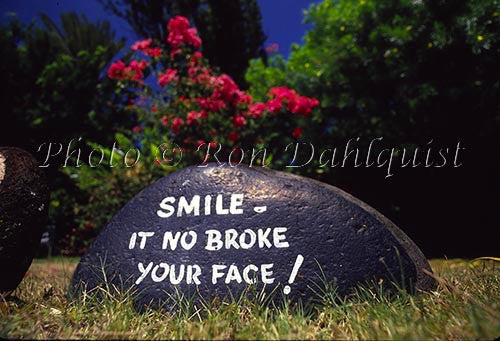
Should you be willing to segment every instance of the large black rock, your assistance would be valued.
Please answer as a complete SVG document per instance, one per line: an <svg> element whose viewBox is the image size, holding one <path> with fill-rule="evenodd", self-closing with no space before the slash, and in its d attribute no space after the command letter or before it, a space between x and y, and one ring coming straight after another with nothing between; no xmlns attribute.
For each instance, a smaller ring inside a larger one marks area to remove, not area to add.
<svg viewBox="0 0 500 341"><path fill-rule="evenodd" d="M423 270L431 271L429 264L421 252L405 234L384 216L364 203L339 189L313 180L285 173L241 166L233 168L209 164L207 168L189 167L161 179L138 194L118 213L96 239L80 262L73 277L70 294L78 293L84 288L90 290L104 283L104 278L118 286L133 287L137 290L136 302L140 307L164 303L175 292L200 294L206 299L228 295L229 290L234 294L240 293L249 283L266 284L267 290L277 289L293 298L310 298L314 296L311 288L332 281L340 294L348 294L354 287L372 280L395 283L408 289L430 290L435 282Z"/></svg>
<svg viewBox="0 0 500 341"><path fill-rule="evenodd" d="M0 267L2 271L0 278L0 293L8 293L12 291L19 285L31 263L39 245L42 232L46 224L49 192L43 169L38 167L37 161L27 152L21 149L12 147L0 147Z"/></svg>

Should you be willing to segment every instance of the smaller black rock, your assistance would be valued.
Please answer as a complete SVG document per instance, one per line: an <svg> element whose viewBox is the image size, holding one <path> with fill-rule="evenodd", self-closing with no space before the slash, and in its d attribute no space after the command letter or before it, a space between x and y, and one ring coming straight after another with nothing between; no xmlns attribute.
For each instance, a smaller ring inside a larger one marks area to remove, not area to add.
<svg viewBox="0 0 500 341"><path fill-rule="evenodd" d="M48 187L43 170L31 154L21 149L13 147L0 147L0 267L3 272L0 282L0 293L8 293L16 289L23 278L37 251L44 226L46 222L49 193Z"/></svg>

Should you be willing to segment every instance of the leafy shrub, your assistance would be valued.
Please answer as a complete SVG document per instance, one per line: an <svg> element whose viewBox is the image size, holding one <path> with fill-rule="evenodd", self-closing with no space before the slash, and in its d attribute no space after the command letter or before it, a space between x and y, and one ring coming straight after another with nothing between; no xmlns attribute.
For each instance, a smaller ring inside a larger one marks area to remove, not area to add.
<svg viewBox="0 0 500 341"><path fill-rule="evenodd" d="M436 151L441 147L450 148L460 142L466 149L463 155L463 167L423 168L407 167L391 178L385 180L382 168L350 167L318 167L318 157L307 167L295 168L297 172L337 185L371 204L404 228L428 256L475 256L496 248L481 237L490 233L491 226L498 226L498 216L490 198L498 196L500 129L500 77L500 12L498 0L474 0L464 1L442 0L398 0L390 1L368 0L324 0L311 6L305 16L305 21L312 26L305 36L303 45L294 47L286 62L278 55L266 64L260 60L253 61L247 72L247 79L251 86L249 91L256 99L266 95L267 88L281 84L292 87L304 95L313 95L321 101L321 109L314 112L305 129L311 142L319 148L343 147L350 138L361 137L358 146L365 159L372 138L384 137L382 143L376 143L371 153L375 155L388 146L404 147L411 153L418 147L421 151L430 146ZM475 233L466 233L472 226L479 226ZM481 216L481 223L477 225L477 216Z"/></svg>
<svg viewBox="0 0 500 341"><path fill-rule="evenodd" d="M271 88L261 102L257 102L247 93L241 90L228 75L219 73L211 67L200 51L201 40L186 18L178 16L168 22L169 34L167 38L169 52L155 45L153 39L139 41L132 45L130 53L125 57L126 61L118 60L109 67L107 75L117 82L116 96L133 93L121 107L138 121L134 129L116 135L119 151L113 154L113 150L96 145L91 147L102 150L109 161L102 167L93 168L89 165L78 168L69 168L65 171L75 179L78 187L87 194L88 202L76 206L77 225L66 238L66 253L81 253L96 234L126 202L140 190L159 178L174 170L197 163L210 161L200 149L225 147L218 155L226 160L249 162L249 157L243 158L254 148L277 146L276 142L291 141L300 137L303 132L301 125L310 115L319 102L315 99L299 95L294 90L280 86ZM274 156L271 148L267 154L269 159ZM136 155L140 153L140 161L136 162ZM263 153L260 162L265 162ZM117 165L110 167L115 160Z"/></svg>

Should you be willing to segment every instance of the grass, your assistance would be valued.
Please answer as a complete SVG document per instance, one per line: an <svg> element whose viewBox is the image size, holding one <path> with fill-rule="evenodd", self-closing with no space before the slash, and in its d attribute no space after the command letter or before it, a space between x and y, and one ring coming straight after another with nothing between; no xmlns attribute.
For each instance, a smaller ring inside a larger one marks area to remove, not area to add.
<svg viewBox="0 0 500 341"><path fill-rule="evenodd" d="M492 261L432 260L431 264L439 282L438 288L432 292L414 296L401 292L391 295L381 293L375 288L360 288L351 297L341 299L329 293L324 294L322 304L305 306L283 303L277 306L262 304L244 297L236 298L229 302L213 302L198 304L182 299L175 314L169 314L150 310L140 314L133 309L129 293L106 294L101 302L89 296L79 302L66 302L66 291L77 260L69 258L58 258L49 260L35 260L28 274L14 294L14 299L0 301L0 338L37 338L134 339L476 339L493 339L500 336L500 272L498 263Z"/></svg>

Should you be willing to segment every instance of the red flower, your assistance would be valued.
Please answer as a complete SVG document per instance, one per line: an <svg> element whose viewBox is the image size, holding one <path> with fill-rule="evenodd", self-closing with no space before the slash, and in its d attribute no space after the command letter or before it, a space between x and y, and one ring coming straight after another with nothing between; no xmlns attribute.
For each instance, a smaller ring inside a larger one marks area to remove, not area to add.
<svg viewBox="0 0 500 341"><path fill-rule="evenodd" d="M145 60L141 60L138 64L141 69L147 66L148 66L148 64Z"/></svg>
<svg viewBox="0 0 500 341"><path fill-rule="evenodd" d="M146 61L143 60L139 62L136 59L130 62L129 66L125 66L125 64L120 60L111 65L108 71L108 77L112 79L126 79L139 80L144 77L142 69L148 65Z"/></svg>
<svg viewBox="0 0 500 341"><path fill-rule="evenodd" d="M246 121L244 117L240 115L235 115L233 119L233 126L236 128L244 126L246 123Z"/></svg>
<svg viewBox="0 0 500 341"><path fill-rule="evenodd" d="M157 112L158 110L159 109L155 106L152 106L151 108L151 112Z"/></svg>
<svg viewBox="0 0 500 341"><path fill-rule="evenodd" d="M235 103L239 98L239 89L236 83L227 75L224 74L218 77L214 77L213 81L216 86L212 94L212 97L221 99L226 102Z"/></svg>
<svg viewBox="0 0 500 341"><path fill-rule="evenodd" d="M227 107L224 101L210 97L212 98L198 98L197 100L199 105L204 109L212 112L216 112Z"/></svg>
<svg viewBox="0 0 500 341"><path fill-rule="evenodd" d="M236 132L232 132L228 135L228 139L233 142L236 142L238 139L238 134Z"/></svg>
<svg viewBox="0 0 500 341"><path fill-rule="evenodd" d="M292 133L292 136L296 139L297 139L302 135L303 131L303 129L299 127L297 127L297 129L296 127Z"/></svg>
<svg viewBox="0 0 500 341"><path fill-rule="evenodd" d="M194 66L200 65L199 64L199 63L203 57L202 53L198 51L197 51L195 52L194 52L190 59L190 63Z"/></svg>
<svg viewBox="0 0 500 341"><path fill-rule="evenodd" d="M126 74L125 71L126 67L124 63L120 60L118 60L118 61L112 64L109 68L107 73L109 78L114 79L118 79L120 80L126 78Z"/></svg>
<svg viewBox="0 0 500 341"><path fill-rule="evenodd" d="M133 132L137 133L141 131L143 128L140 126L137 125L133 127Z"/></svg>
<svg viewBox="0 0 500 341"><path fill-rule="evenodd" d="M171 32L178 31L183 31L189 28L189 20L185 17L181 16L177 16L169 20L169 22L167 26L169 31Z"/></svg>
<svg viewBox="0 0 500 341"><path fill-rule="evenodd" d="M161 55L162 51L160 48L156 47L152 48L151 45L152 40L150 37L149 39L138 41L131 46L131 49L135 51L140 51L144 54L151 57L157 57Z"/></svg>
<svg viewBox="0 0 500 341"><path fill-rule="evenodd" d="M263 103L257 102L256 104L250 105L248 114L253 117L256 118L260 117L266 109L266 105Z"/></svg>
<svg viewBox="0 0 500 341"><path fill-rule="evenodd" d="M161 125L167 126L169 121L167 116L166 115L164 116L160 119L160 122L163 124Z"/></svg>
<svg viewBox="0 0 500 341"><path fill-rule="evenodd" d="M246 93L242 91L240 91L239 96L238 102L241 103L247 103L245 104L250 105L253 99L251 95Z"/></svg>
<svg viewBox="0 0 500 341"><path fill-rule="evenodd" d="M197 71L197 68L193 67L190 67L188 70L188 72L189 76L193 76L196 75Z"/></svg>
<svg viewBox="0 0 500 341"><path fill-rule="evenodd" d="M275 87L270 89L269 94L275 97L266 103L267 108L272 112L276 112L281 110L283 101L287 104L287 109L293 113L302 115L306 116L310 115L313 108L319 105L319 101L316 99L298 95L294 90L283 87Z"/></svg>
<svg viewBox="0 0 500 341"><path fill-rule="evenodd" d="M313 108L319 105L319 101L317 99L305 97L303 96L299 96L296 100L296 101L292 109L290 110L294 113L306 116L309 116Z"/></svg>
<svg viewBox="0 0 500 341"><path fill-rule="evenodd" d="M187 18L180 16L176 16L170 20L167 26L169 31L169 34L167 38L167 41L171 46L173 50L177 50L181 44L186 44L198 48L201 46L201 39L197 36L197 32L196 28L192 28L189 26L189 22Z"/></svg>
<svg viewBox="0 0 500 341"><path fill-rule="evenodd" d="M288 87L282 86L278 86L280 87L274 87L269 90L269 94L274 96L278 98L289 98L296 95L295 91L287 88Z"/></svg>
<svg viewBox="0 0 500 341"><path fill-rule="evenodd" d="M137 60L133 60L128 64L130 65L126 68L126 72L130 75L131 79L136 80L136 81L141 79L145 76L144 75L142 71L148 64L146 61L142 60L139 63Z"/></svg>
<svg viewBox="0 0 500 341"><path fill-rule="evenodd" d="M206 116L204 112L202 111L200 112L192 111L187 114L187 124L190 125L195 121L198 119L203 117Z"/></svg>
<svg viewBox="0 0 500 341"><path fill-rule="evenodd" d="M183 51L179 48L175 48L177 49L172 49L172 51L170 53L170 57L172 58L176 57L174 56L182 52Z"/></svg>
<svg viewBox="0 0 500 341"><path fill-rule="evenodd" d="M208 87L213 86L212 98L216 100L221 100L233 106L235 106L240 103L250 104L252 100L251 96L238 88L237 84L236 84L228 75L224 74L217 77L211 77L207 75L203 77L202 81L198 75L198 81L201 83L208 80ZM202 72L207 72L209 71L202 68Z"/></svg>
<svg viewBox="0 0 500 341"><path fill-rule="evenodd" d="M161 48L157 47L153 48L150 48L143 52L146 54L146 55L155 58L153 57L158 57L160 56L162 52Z"/></svg>
<svg viewBox="0 0 500 341"><path fill-rule="evenodd" d="M273 113L277 113L277 112L281 111L282 107L282 103L281 99L277 98L276 98L269 101L265 104L267 110L268 110Z"/></svg>
<svg viewBox="0 0 500 341"><path fill-rule="evenodd" d="M195 28L189 28L187 31L187 37L186 42L196 48L198 48L200 47L202 42L200 37L198 36L197 35L197 29Z"/></svg>
<svg viewBox="0 0 500 341"><path fill-rule="evenodd" d="M178 79L178 77L176 77L177 71L176 69L167 69L166 68L165 73L160 73L158 80L158 84L162 87L163 87L168 83L172 82L173 81L177 81Z"/></svg>
<svg viewBox="0 0 500 341"><path fill-rule="evenodd" d="M135 51L145 51L150 47L152 40L150 37L149 39L138 41L131 46L131 49Z"/></svg>
<svg viewBox="0 0 500 341"><path fill-rule="evenodd" d="M172 124L172 128L173 132L177 134L179 131L180 126L184 124L184 120L178 117L176 117L175 119L174 117Z"/></svg>

